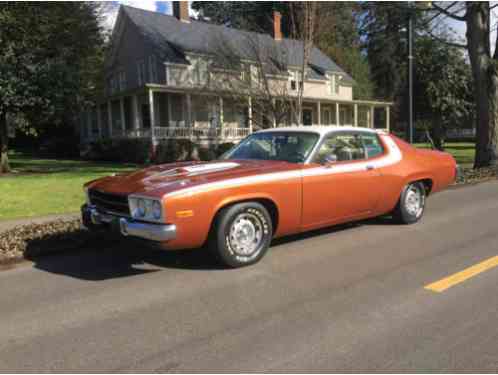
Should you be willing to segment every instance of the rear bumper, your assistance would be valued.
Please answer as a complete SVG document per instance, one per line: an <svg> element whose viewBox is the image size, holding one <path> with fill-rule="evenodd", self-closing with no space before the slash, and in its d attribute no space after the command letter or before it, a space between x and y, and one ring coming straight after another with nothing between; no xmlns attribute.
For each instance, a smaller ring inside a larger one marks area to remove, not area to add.
<svg viewBox="0 0 498 375"><path fill-rule="evenodd" d="M107 229L108 231L117 232L124 236L130 236L144 239L156 242L166 242L176 238L176 226L172 224L159 224L140 222L127 218L100 212L93 206L84 205L81 209L83 226L87 229L92 230L103 230Z"/></svg>

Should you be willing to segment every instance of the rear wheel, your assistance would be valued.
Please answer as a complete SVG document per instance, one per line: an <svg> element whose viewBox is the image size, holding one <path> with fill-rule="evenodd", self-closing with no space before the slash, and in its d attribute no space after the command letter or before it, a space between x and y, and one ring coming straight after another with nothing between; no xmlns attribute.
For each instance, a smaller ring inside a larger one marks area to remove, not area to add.
<svg viewBox="0 0 498 375"><path fill-rule="evenodd" d="M398 222L404 224L412 224L418 222L423 215L425 209L426 197L426 190L424 184L420 182L414 182L405 186L402 192L398 203L393 213L393 218Z"/></svg>
<svg viewBox="0 0 498 375"><path fill-rule="evenodd" d="M210 241L209 246L212 251L223 264L230 267L239 267L255 263L261 259L268 249L272 238L272 221L268 212L264 206L256 202L244 202L224 208L217 215Z"/></svg>

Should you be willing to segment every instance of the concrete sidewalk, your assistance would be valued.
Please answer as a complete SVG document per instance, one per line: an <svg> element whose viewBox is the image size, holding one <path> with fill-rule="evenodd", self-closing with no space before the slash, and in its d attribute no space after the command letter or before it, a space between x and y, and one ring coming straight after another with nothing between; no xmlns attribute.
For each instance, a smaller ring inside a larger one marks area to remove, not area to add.
<svg viewBox="0 0 498 375"><path fill-rule="evenodd" d="M10 220L0 220L0 234L6 231L14 228L20 226L31 224L41 224L53 221L60 220L67 221L75 219L79 217L79 213L71 213L69 214L60 214L43 216L27 218L22 218Z"/></svg>

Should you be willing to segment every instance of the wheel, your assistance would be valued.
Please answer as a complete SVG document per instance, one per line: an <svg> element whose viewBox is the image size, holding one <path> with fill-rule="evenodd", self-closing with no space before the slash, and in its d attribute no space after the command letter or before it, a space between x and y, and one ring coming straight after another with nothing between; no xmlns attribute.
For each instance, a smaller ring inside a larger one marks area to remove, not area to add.
<svg viewBox="0 0 498 375"><path fill-rule="evenodd" d="M221 210L216 217L212 234L209 242L209 246L211 250L224 265L233 268L249 265L257 262L264 256L269 247L272 237L273 230L271 217L264 206L256 202L245 202L230 206Z"/></svg>
<svg viewBox="0 0 498 375"><path fill-rule="evenodd" d="M426 199L426 191L422 182L414 182L405 186L402 192L398 203L393 213L393 218L398 222L404 224L412 224L418 222L421 218L424 212Z"/></svg>

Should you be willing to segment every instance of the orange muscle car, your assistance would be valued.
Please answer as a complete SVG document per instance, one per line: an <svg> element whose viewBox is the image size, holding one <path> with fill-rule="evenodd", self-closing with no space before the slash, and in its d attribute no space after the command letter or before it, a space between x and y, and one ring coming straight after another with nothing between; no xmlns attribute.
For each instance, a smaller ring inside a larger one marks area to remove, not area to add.
<svg viewBox="0 0 498 375"><path fill-rule="evenodd" d="M261 259L266 252L273 238L333 225L391 213L396 221L407 224L415 223L423 216L427 195L437 192L451 184L456 178L457 166L451 155L441 152L416 149L393 135L365 128L328 126L324 127L298 127L263 130L250 135L216 161L206 162L184 162L154 166L127 174L102 178L85 184L87 203L82 207L83 225L91 230L103 229L156 242L165 249L193 248L206 244L226 266L235 267L251 264Z"/></svg>

